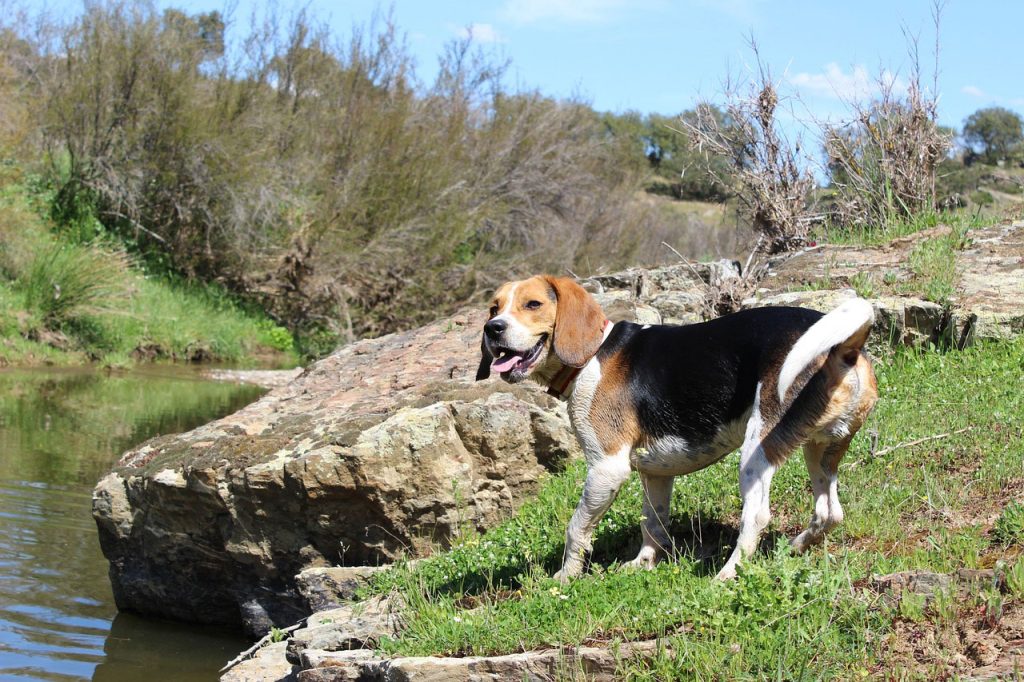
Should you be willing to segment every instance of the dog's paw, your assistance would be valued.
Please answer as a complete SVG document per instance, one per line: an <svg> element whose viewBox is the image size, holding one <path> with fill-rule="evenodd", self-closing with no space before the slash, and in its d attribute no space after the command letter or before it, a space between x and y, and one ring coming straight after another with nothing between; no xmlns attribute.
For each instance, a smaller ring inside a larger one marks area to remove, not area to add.
<svg viewBox="0 0 1024 682"><path fill-rule="evenodd" d="M735 579L737 574L735 565L726 564L717 575L715 580L726 581Z"/></svg>
<svg viewBox="0 0 1024 682"><path fill-rule="evenodd" d="M645 570L652 570L661 559L656 549L646 547L641 549L637 556L632 560L621 565L621 569L628 570L642 569Z"/></svg>

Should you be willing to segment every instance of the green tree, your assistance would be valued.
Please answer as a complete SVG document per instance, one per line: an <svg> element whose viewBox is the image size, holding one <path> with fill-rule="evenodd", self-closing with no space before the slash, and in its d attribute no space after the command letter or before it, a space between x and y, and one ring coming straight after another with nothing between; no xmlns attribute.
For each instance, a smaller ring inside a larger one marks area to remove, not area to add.
<svg viewBox="0 0 1024 682"><path fill-rule="evenodd" d="M1003 107L992 107L978 110L967 119L963 128L963 138L970 150L981 157L984 163L993 164L1007 157L1014 148L1024 142L1024 124L1020 115Z"/></svg>

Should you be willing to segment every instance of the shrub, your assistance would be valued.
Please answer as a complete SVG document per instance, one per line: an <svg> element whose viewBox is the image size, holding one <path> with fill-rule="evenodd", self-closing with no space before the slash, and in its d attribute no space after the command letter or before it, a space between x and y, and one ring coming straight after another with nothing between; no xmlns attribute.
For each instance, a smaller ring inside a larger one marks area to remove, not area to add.
<svg viewBox="0 0 1024 682"><path fill-rule="evenodd" d="M114 299L128 296L127 280L128 274L128 261L124 253L98 246L55 244L46 248L36 256L19 282L28 307L38 315L46 326L55 329L77 318L106 310Z"/></svg>
<svg viewBox="0 0 1024 682"><path fill-rule="evenodd" d="M760 246L770 254L789 250L804 243L812 222L810 207L815 182L808 169L808 161L799 154L800 142L792 143L782 131L775 114L780 103L776 83L760 59L756 44L750 43L758 65L758 79L754 82L725 85L726 101L722 110L706 102L698 105L691 117L684 117L679 121L687 134L691 147L705 154L705 172L717 175L715 160L726 159L732 167L734 176L731 186L753 228L761 237Z"/></svg>
<svg viewBox="0 0 1024 682"><path fill-rule="evenodd" d="M910 38L911 72L905 93L898 92L898 79L884 73L875 80L879 95L870 102L852 101L853 120L845 125L823 125L824 143L831 183L837 192L831 214L833 222L843 227L879 227L900 221L936 207L936 170L951 145L951 135L937 125L938 94L934 86L929 93L923 85L916 40ZM934 18L936 35L938 35L940 7L936 7Z"/></svg>
<svg viewBox="0 0 1024 682"><path fill-rule="evenodd" d="M215 280L258 302L299 336L342 340L383 333L432 319L528 264L531 269L550 269L585 263L596 253L604 264L624 265L643 244L643 212L629 208L642 173L639 166L621 166L592 111L580 102L554 100L529 91L511 91L503 85L504 64L487 57L466 40L448 45L434 83L418 83L404 42L388 18L354 30L346 45L338 45L325 25L303 12L254 22L241 44L226 43L220 16L154 10L152 6L111 1L92 4L62 32L59 55L42 53L41 60L58 67L44 72L46 131L57 185L55 216L88 239L95 231L94 217L140 252L151 271L171 271L188 279Z"/></svg>

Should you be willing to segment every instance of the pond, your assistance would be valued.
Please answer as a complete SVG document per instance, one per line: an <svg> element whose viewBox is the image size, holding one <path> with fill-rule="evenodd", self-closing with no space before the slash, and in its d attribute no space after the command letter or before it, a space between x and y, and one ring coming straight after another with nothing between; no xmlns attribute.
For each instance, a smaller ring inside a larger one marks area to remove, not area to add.
<svg viewBox="0 0 1024 682"><path fill-rule="evenodd" d="M155 435L184 431L239 409L264 393L261 388L206 380L192 367L158 367L110 373L98 370L0 370L0 679L92 680L214 680L218 669L248 644L240 633L147 619L116 611L91 512L91 488L125 449Z"/></svg>

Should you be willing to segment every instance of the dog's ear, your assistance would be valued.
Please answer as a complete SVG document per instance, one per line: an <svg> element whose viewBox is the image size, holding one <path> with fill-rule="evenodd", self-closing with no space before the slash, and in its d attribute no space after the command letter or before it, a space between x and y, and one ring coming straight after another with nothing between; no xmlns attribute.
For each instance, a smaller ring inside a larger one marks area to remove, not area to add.
<svg viewBox="0 0 1024 682"><path fill-rule="evenodd" d="M552 341L555 354L563 364L574 367L581 367L594 356L602 343L605 317L600 307L590 294L571 278L546 276L545 280L554 290L557 302L557 308Z"/></svg>
<svg viewBox="0 0 1024 682"><path fill-rule="evenodd" d="M487 379L490 375L490 368L494 358L487 347L486 338L482 335L481 346L481 360L476 375L476 381Z"/></svg>

